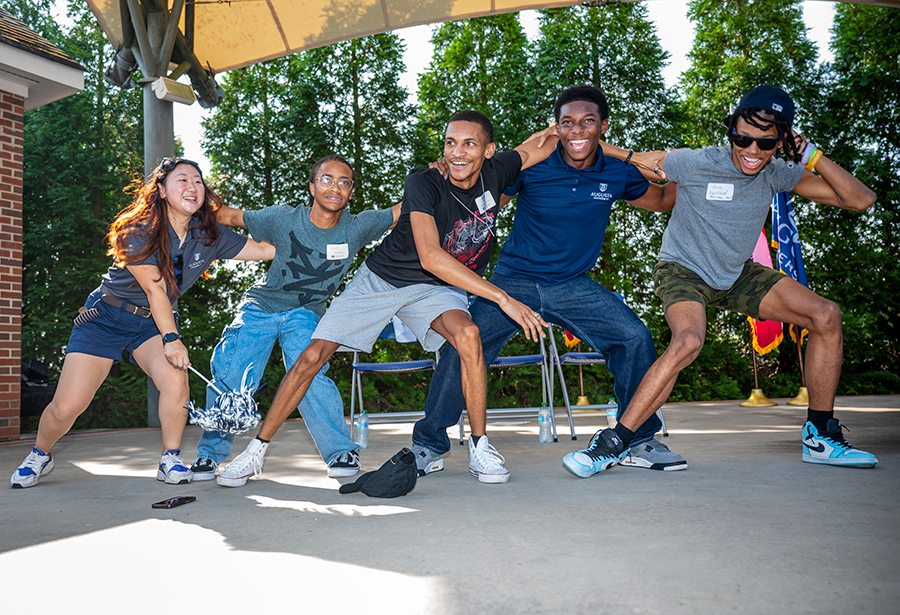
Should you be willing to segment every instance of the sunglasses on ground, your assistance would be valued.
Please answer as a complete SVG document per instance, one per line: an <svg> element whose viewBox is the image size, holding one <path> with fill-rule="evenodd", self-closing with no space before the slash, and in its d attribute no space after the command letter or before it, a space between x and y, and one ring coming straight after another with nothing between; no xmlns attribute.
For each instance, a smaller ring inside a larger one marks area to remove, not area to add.
<svg viewBox="0 0 900 615"><path fill-rule="evenodd" d="M751 137L747 135L741 135L731 131L730 139L733 144L741 148L747 148L754 142L756 142L759 149L765 151L770 151L776 149L779 139L770 137L758 138Z"/></svg>

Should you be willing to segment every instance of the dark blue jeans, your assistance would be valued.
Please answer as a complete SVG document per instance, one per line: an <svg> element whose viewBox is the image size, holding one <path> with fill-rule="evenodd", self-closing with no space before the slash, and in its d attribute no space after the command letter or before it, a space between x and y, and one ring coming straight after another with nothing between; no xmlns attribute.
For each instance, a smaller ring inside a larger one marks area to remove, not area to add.
<svg viewBox="0 0 900 615"><path fill-rule="evenodd" d="M650 333L644 324L622 300L586 275L557 285L541 286L534 281L495 274L490 281L516 299L539 312L547 322L563 327L605 357L608 368L615 378L614 393L619 404L618 415L622 415L646 372L656 359L656 350ZM461 388L460 362L458 353L449 344L443 352L430 385L425 405L425 417L415 424L412 441L439 453L448 453L451 444L445 429L457 424L465 404ZM471 317L480 330L485 361L488 365L498 357L503 347L521 327L492 302L479 298L470 305ZM651 439L662 425L655 413L637 431L633 440L634 444Z"/></svg>

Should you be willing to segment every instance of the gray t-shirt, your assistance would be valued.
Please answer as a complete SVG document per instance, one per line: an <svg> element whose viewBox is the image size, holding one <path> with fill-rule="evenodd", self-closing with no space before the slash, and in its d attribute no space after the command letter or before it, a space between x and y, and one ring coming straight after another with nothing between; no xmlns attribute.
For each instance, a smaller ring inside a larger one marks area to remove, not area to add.
<svg viewBox="0 0 900 615"><path fill-rule="evenodd" d="M219 259L231 259L243 249L247 242L247 237L236 233L229 228L218 224L218 241L212 246L205 245L201 229L195 225L190 228L183 244L171 224L168 224L170 249L173 258L180 256L183 264L181 272L182 280L179 286L180 293L184 294L201 276L213 261ZM132 274L125 268L119 268L114 263L102 277L102 284L110 294L142 307L149 307L149 302L146 295ZM149 241L149 235L132 236L128 239L127 252L130 256L136 253ZM158 253L154 252L142 261L129 264L158 266ZM193 217L191 225L199 224L198 220Z"/></svg>
<svg viewBox="0 0 900 615"><path fill-rule="evenodd" d="M355 215L343 212L335 226L329 229L318 228L308 219L312 208L304 207L269 206L264 209L244 212L244 221L253 239L272 243L276 249L276 255L265 277L247 291L246 299L269 313L283 312L303 306L321 316L325 313L325 302L334 293L359 250L380 237L393 223L392 210L368 210Z"/></svg>
<svg viewBox="0 0 900 615"><path fill-rule="evenodd" d="M677 183L676 203L663 237L659 260L676 262L692 270L714 289L723 290L730 289L739 276L746 261L750 259L774 197L779 192L793 190L804 173L804 167L781 159L773 159L755 176L746 175L733 164L730 147L709 147L699 150L681 149L670 152L665 158L665 171L669 180Z"/></svg>

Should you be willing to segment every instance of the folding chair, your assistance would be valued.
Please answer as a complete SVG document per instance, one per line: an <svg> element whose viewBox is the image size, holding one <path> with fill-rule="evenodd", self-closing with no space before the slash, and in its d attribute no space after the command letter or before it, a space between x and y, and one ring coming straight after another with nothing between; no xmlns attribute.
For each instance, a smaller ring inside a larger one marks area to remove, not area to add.
<svg viewBox="0 0 900 615"><path fill-rule="evenodd" d="M364 410L363 401L361 374L407 373L434 370L439 357L439 351L435 351L435 358L395 362L376 363L359 361L359 351L354 351L351 380L350 435L354 438L356 407L356 403L358 399L360 413ZM388 422L403 422L415 420L424 417L424 411L418 412L403 412L379 413L369 416L369 421ZM396 317L393 321L388 324L379 336L379 339L393 339L401 343L415 341L415 337L408 338L397 334L397 329L404 326Z"/></svg>
<svg viewBox="0 0 900 615"><path fill-rule="evenodd" d="M558 441L556 424L552 401L551 376L549 370L545 343L543 338L539 338L540 344L540 354L501 356L496 359L488 366L488 370L494 369L540 365L542 399L542 403L549 405L551 410L551 424L554 443ZM540 407L516 407L512 408L487 408L487 416L500 415L506 418L532 418L540 411ZM468 415L467 411L463 410L459 423L459 445L464 444L464 420Z"/></svg>
<svg viewBox="0 0 900 615"><path fill-rule="evenodd" d="M550 343L550 392L554 391L554 377L553 370L554 366L559 376L564 402L569 416L572 440L577 440L572 419L572 410L562 369L563 365L606 365L606 360L602 353L594 352L567 352L560 356L558 352L552 324L548 328ZM614 408L618 408L618 404L608 404L595 404L578 406L578 410L604 410ZM657 409L657 413L662 423L664 438L669 436L664 418L661 409Z"/></svg>

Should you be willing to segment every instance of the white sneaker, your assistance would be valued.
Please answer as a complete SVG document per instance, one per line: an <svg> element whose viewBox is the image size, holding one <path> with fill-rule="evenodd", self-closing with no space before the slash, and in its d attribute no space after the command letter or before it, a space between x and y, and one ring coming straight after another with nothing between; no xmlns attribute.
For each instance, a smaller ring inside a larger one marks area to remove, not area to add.
<svg viewBox="0 0 900 615"><path fill-rule="evenodd" d="M257 438L253 438L244 451L240 454L220 472L216 479L218 485L232 487L244 486L250 477L260 478L264 464L264 456L269 443L263 442Z"/></svg>
<svg viewBox="0 0 900 615"><path fill-rule="evenodd" d="M180 456L180 449L167 450L161 457L160 462L158 467L157 480L162 481L168 484L186 484L192 481L193 475L190 469Z"/></svg>
<svg viewBox="0 0 900 615"><path fill-rule="evenodd" d="M504 457L490 444L486 435L480 437L476 446L472 437L469 438L469 469L471 474L478 478L479 482L488 483L506 483L509 479L509 471L504 467L505 461Z"/></svg>
<svg viewBox="0 0 900 615"><path fill-rule="evenodd" d="M51 455L33 447L32 451L14 473L11 478L10 482L10 486L14 488L25 488L37 485L41 477L47 475L52 471L54 464Z"/></svg>

